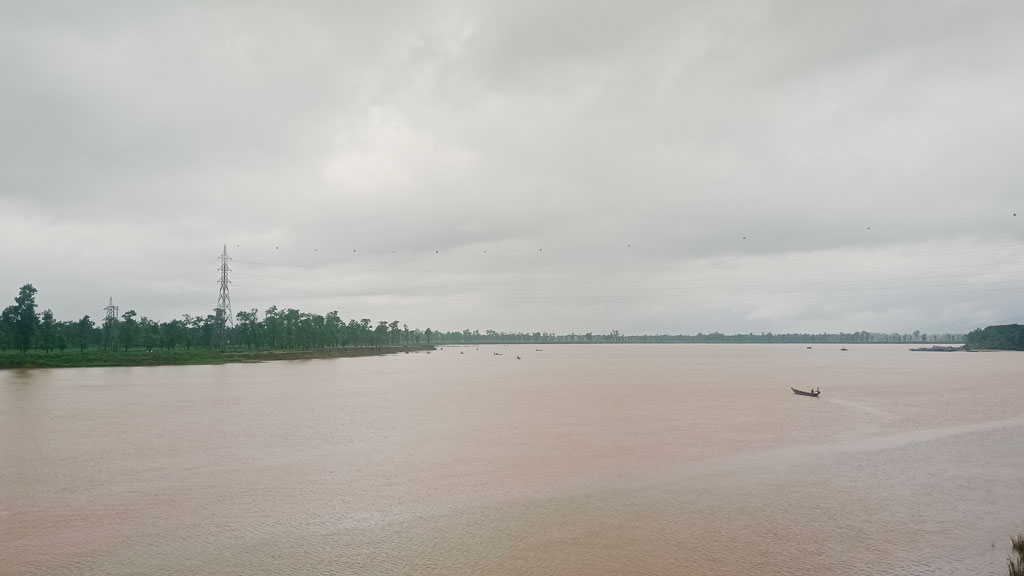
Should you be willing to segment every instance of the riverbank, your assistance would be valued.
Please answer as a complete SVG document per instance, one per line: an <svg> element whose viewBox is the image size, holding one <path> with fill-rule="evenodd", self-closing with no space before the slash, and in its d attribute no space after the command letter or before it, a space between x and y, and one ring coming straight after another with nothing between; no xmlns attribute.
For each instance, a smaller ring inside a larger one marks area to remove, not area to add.
<svg viewBox="0 0 1024 576"><path fill-rule="evenodd" d="M0 369L90 367L182 365L202 365L314 359L372 356L435 350L433 345L410 345L361 348L331 348L296 350L261 350L231 349L223 351L201 349L181 350L146 350L112 351L97 350L53 352L30 351L24 354L11 351L0 353Z"/></svg>

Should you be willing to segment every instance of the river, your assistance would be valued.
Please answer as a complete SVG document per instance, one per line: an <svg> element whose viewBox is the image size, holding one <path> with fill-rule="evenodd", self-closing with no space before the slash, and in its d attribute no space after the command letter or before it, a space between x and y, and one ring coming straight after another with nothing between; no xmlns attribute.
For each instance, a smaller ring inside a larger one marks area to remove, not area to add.
<svg viewBox="0 0 1024 576"><path fill-rule="evenodd" d="M1004 574L1010 535L1024 529L1024 353L926 353L888 345L757 345L647 345L450 346L430 353L233 365L0 371L0 575L254 574L621 575L665 574L858 575ZM789 387L822 389L821 398L795 397Z"/></svg>

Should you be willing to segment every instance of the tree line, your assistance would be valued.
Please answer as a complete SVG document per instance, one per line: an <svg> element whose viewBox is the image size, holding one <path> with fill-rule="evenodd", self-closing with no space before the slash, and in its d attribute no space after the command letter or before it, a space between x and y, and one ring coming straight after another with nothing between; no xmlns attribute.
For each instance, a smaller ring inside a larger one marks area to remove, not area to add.
<svg viewBox="0 0 1024 576"><path fill-rule="evenodd" d="M560 334L545 332L499 332L488 330L484 332L466 330L449 332L437 331L434 339L434 343L456 345L473 344L609 343L838 343L962 343L965 335L957 333L930 334L919 331L911 333L844 332L834 333L783 333L775 334L771 332L739 334L727 334L716 332L691 335L678 334L640 335L624 335L615 329L607 334Z"/></svg>
<svg viewBox="0 0 1024 576"><path fill-rule="evenodd" d="M54 351L100 349L105 350L160 349L221 349L229 347L263 350L304 349L339 347L376 347L433 343L433 330L410 329L399 321L343 320L336 310L325 315L306 313L293 308L281 309L274 305L264 311L262 319L257 309L237 312L233 326L221 308L208 315L189 315L161 323L130 310L118 316L108 315L98 323L87 314L78 320L58 321L49 309L38 312L35 298L38 290L29 283L20 288L14 304L0 312L0 351L15 350L25 353L29 350Z"/></svg>
<svg viewBox="0 0 1024 576"><path fill-rule="evenodd" d="M129 350L134 349L223 349L229 347L253 350L274 350L355 347L376 347L419 344L460 345L492 344L599 343L956 343L964 341L964 334L890 333L873 332L724 334L719 332L691 335L624 335L615 330L605 334L559 334L548 332L501 332L490 330L439 331L412 329L398 321L344 320L336 310L323 315L303 312L293 308L268 307L262 314L255 308L238 312L230 323L222 308L205 315L186 315L164 322L158 322L131 310L117 316L109 315L97 322L87 314L78 320L58 321L49 309L38 312L35 297L38 291L29 283L20 288L14 304L0 312L0 351L15 350L26 352L31 349L48 352L75 349Z"/></svg>
<svg viewBox="0 0 1024 576"><path fill-rule="evenodd" d="M989 326L983 329L974 330L968 334L965 343L965 347L970 350L986 349L991 350L1024 350L1024 325L1017 324Z"/></svg>

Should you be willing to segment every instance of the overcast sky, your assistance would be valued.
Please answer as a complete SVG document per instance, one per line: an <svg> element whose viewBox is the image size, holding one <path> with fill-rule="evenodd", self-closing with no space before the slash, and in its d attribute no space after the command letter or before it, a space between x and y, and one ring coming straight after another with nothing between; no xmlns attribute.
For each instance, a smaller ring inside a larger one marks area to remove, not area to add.
<svg viewBox="0 0 1024 576"><path fill-rule="evenodd" d="M20 284L34 283L40 308L52 308L59 319L101 318L107 299L156 320L208 312L217 304L217 254L229 246L233 311L275 305L445 330L661 333L796 331L953 332L1024 319L1024 3L1016 1L818 2L550 2L0 2L0 306L11 304Z"/></svg>

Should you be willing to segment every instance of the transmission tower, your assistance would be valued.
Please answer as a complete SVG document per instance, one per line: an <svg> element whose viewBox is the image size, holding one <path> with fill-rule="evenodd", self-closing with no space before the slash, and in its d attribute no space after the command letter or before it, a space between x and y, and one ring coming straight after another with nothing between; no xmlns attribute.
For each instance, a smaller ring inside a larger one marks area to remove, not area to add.
<svg viewBox="0 0 1024 576"><path fill-rule="evenodd" d="M220 278L219 282L220 286L218 301L216 308L223 311L227 323L233 327L233 321L230 298L229 287L230 281L228 277L230 270L228 264L231 259L228 255L225 243L222 253L218 258L221 263L219 268L220 272Z"/></svg>
<svg viewBox="0 0 1024 576"><path fill-rule="evenodd" d="M110 320L117 321L119 309L119 307L113 305L112 298L111 296L107 306L103 308L106 312L105 321Z"/></svg>

